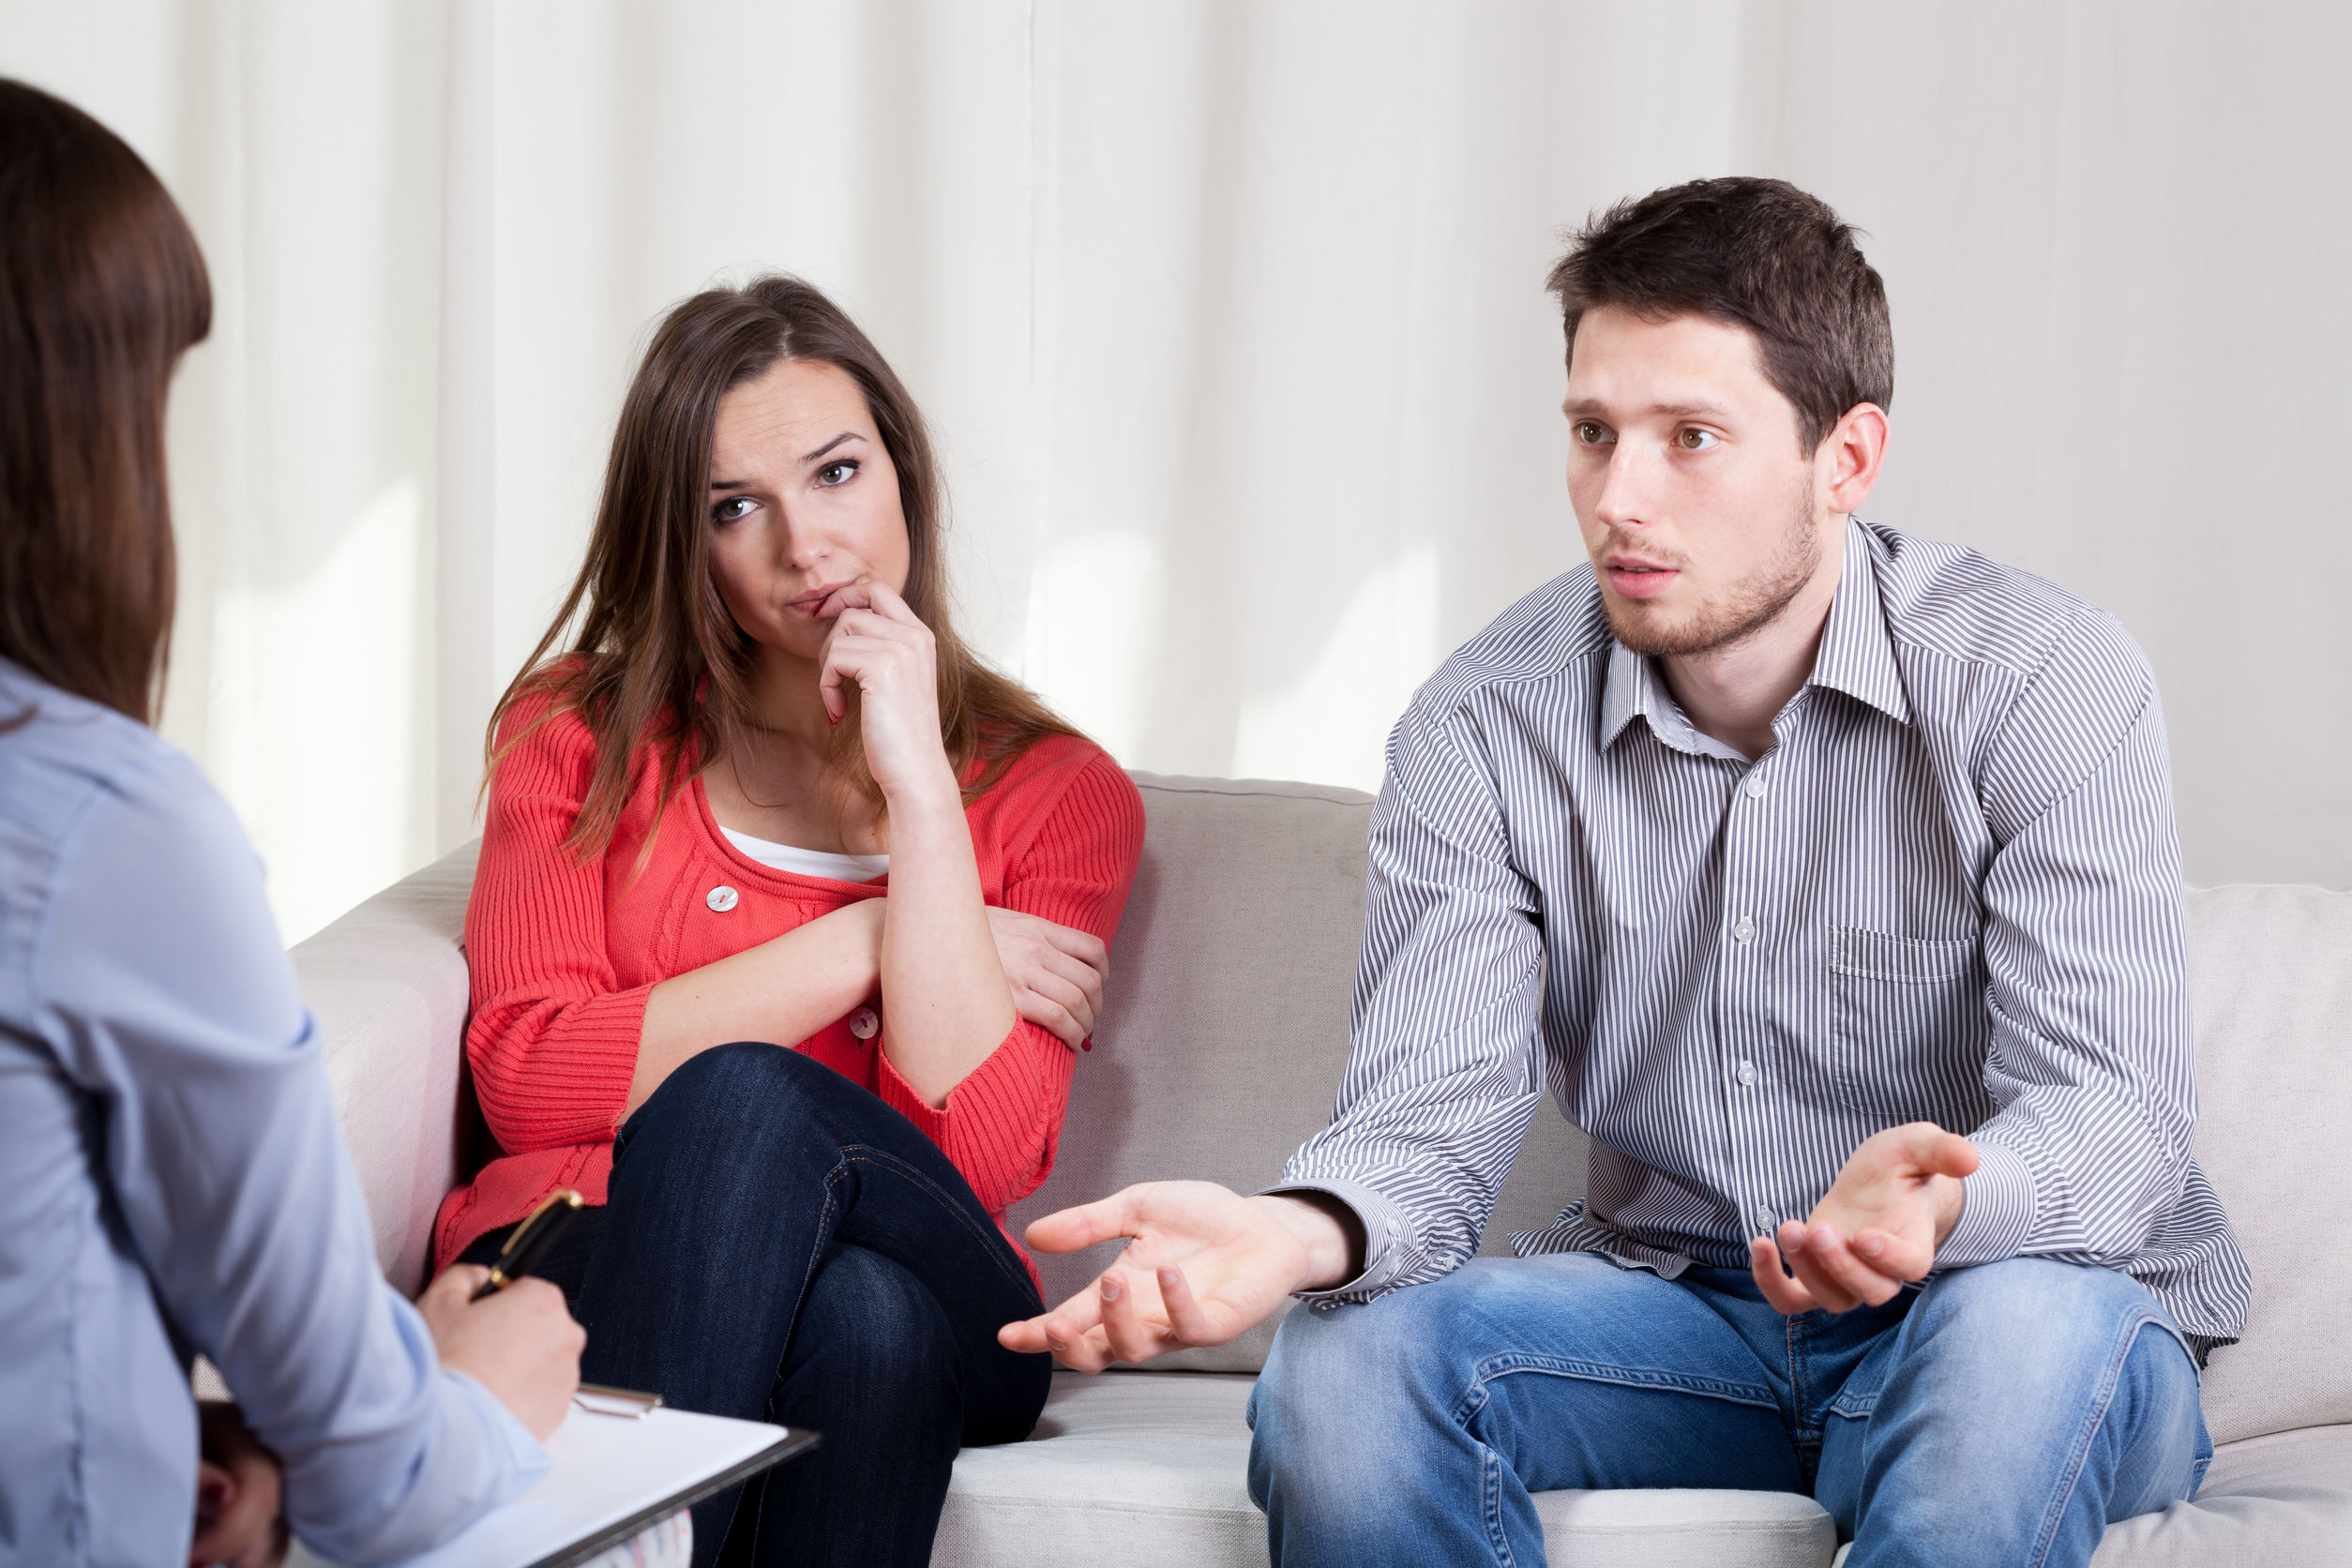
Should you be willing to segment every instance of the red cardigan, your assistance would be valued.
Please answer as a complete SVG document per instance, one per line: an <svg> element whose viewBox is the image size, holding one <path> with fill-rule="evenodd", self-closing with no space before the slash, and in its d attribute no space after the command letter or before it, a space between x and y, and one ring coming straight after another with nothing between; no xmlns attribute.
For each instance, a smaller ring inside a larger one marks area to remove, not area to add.
<svg viewBox="0 0 2352 1568"><path fill-rule="evenodd" d="M671 799L642 870L632 876L655 819L655 760L644 761L609 852L583 864L561 847L586 797L596 745L584 722L565 712L505 757L495 771L465 929L473 1006L465 1044L480 1105L502 1153L442 1204L435 1229L435 1258L445 1267L482 1234L517 1222L554 1188L576 1186L593 1205L605 1202L612 1145L635 1067L647 996L655 984L750 947L852 902L886 892L888 882L849 883L776 870L742 855L718 832L699 777ZM1112 938L1130 889L1145 829L1140 800L1127 776L1096 746L1077 737L1051 737L1033 745L968 812L986 901ZM897 1075L875 1038L857 1040L844 1018L794 1046L872 1091L939 1144L997 1221L1052 1169L1075 1059L1057 1036L1024 1020L935 1110ZM738 890L731 909L714 911L706 896L720 884ZM520 706L511 722L527 724L544 706Z"/></svg>

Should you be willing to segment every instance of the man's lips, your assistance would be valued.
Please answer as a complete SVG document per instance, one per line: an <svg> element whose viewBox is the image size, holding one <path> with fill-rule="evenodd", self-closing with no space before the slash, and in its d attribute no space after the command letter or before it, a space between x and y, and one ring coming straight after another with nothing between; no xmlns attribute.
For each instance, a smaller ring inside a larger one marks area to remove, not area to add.
<svg viewBox="0 0 2352 1568"><path fill-rule="evenodd" d="M1623 597L1638 600L1649 598L1664 591L1680 574L1677 568L1631 557L1610 557L1603 563L1603 571L1613 588Z"/></svg>

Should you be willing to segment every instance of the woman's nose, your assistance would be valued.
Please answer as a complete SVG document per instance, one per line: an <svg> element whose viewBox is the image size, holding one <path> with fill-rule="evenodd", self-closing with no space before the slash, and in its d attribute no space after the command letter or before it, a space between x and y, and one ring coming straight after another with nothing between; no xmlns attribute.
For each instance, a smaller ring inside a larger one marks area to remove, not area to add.
<svg viewBox="0 0 2352 1568"><path fill-rule="evenodd" d="M775 542L780 562L791 568L801 569L822 561L830 552L829 546L820 529L812 525L812 520L787 504L778 507Z"/></svg>

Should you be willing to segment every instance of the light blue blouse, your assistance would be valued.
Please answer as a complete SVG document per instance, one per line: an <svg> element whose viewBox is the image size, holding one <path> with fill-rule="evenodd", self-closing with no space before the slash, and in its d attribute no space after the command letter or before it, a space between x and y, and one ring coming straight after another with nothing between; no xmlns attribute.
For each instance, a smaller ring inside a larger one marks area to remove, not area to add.
<svg viewBox="0 0 2352 1568"><path fill-rule="evenodd" d="M337 1561L376 1562L425 1550L540 1478L549 1461L526 1429L475 1380L441 1368L422 1319L381 1275L356 1175L339 1135L316 1033L265 904L259 864L230 810L191 762L142 725L57 691L0 660L0 725L29 709L32 716L0 733L0 1564L75 1565L185 1562L190 1534L198 1440L188 1363L200 1350L219 1367L256 1432L282 1459L290 1524L311 1549Z"/></svg>

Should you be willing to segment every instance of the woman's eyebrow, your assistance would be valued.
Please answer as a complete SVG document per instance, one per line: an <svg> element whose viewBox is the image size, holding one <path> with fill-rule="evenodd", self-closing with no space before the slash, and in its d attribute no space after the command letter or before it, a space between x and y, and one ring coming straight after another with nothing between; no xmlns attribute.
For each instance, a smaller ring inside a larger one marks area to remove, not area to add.
<svg viewBox="0 0 2352 1568"><path fill-rule="evenodd" d="M814 461L847 442L864 438L856 431L843 431L799 460L804 463ZM713 491L751 488L752 480L713 478L709 487Z"/></svg>

